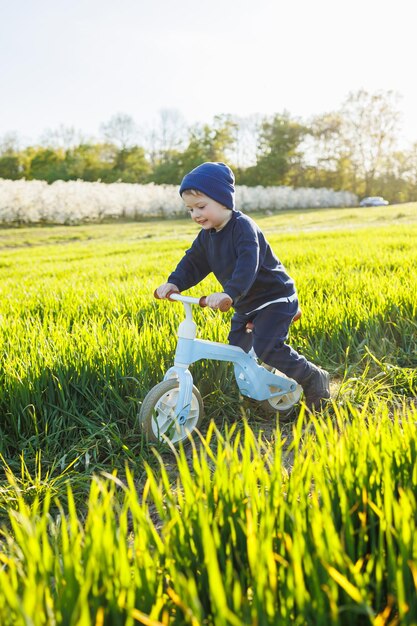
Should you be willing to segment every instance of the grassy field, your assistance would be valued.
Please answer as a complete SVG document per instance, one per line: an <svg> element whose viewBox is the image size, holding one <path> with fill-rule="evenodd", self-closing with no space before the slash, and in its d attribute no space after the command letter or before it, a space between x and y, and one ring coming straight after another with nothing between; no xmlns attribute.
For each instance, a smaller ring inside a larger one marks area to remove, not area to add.
<svg viewBox="0 0 417 626"><path fill-rule="evenodd" d="M153 300L152 290L165 279L197 232L190 220L0 230L1 453L3 477L0 489L0 624L212 624L217 626L240 624L417 624L417 438L416 434L417 346L417 204L381 208L291 211L254 216L296 282L303 310L303 320L292 329L291 343L312 360L331 371L335 402L324 414L308 420L303 412L291 427L263 421L255 406L241 402L228 364L200 363L193 366L194 379L204 398L206 419L202 442L186 454L173 455L147 447L135 421L142 399L171 364L182 306ZM201 337L225 341L229 316L205 310L196 312ZM217 287L211 277L191 292L199 296Z"/></svg>

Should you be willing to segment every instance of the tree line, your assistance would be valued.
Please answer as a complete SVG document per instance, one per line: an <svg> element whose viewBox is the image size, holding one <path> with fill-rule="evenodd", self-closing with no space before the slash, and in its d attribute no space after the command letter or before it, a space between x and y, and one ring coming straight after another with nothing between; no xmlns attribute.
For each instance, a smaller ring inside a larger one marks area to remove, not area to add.
<svg viewBox="0 0 417 626"><path fill-rule="evenodd" d="M224 114L215 116L211 123L187 125L179 112L168 109L160 112L158 124L148 132L140 132L132 116L119 113L101 126L100 140L80 137L73 129L62 127L54 131L47 131L38 145L19 148L17 137L9 135L0 140L0 178L54 181L80 180L89 181L170 184L177 185L188 171L204 161L226 161L234 168L238 184L252 186L322 187L350 191L360 196L382 195L392 202L417 201L417 140L406 149L397 148L401 118L398 108L398 96L389 90L372 93L361 90L348 94L339 110L317 115L305 122L285 112L267 116L255 115L244 118Z"/></svg>

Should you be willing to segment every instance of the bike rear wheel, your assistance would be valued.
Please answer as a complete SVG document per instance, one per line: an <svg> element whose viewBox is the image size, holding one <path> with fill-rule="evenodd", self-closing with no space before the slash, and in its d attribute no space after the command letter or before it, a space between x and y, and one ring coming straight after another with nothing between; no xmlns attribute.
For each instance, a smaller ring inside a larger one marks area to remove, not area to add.
<svg viewBox="0 0 417 626"><path fill-rule="evenodd" d="M285 422L285 418L290 418L293 414L294 407L299 401L303 391L301 386L298 383L296 389L293 391L280 396L276 396L260 402L261 405L264 411L271 413L279 413L281 420ZM263 364L263 366L273 373L276 372L275 368ZM279 387L275 388L271 388L271 392L279 391ZM279 376L285 376L283 373L279 372Z"/></svg>
<svg viewBox="0 0 417 626"><path fill-rule="evenodd" d="M189 436L195 429L199 428L204 417L204 408L202 398L197 388L193 386L190 410L187 416L182 423L178 420L175 412L179 391L179 383L177 379L170 379L161 382L151 389L144 399L137 418L148 441L152 443L169 441L174 444L187 440Z"/></svg>

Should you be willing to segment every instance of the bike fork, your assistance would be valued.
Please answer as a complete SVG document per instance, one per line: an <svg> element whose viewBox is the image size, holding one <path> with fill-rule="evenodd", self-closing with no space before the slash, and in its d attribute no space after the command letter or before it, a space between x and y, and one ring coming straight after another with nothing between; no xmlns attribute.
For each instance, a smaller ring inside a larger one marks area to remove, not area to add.
<svg viewBox="0 0 417 626"><path fill-rule="evenodd" d="M179 425L182 425L186 422L191 406L193 383L193 379L191 373L188 369L182 367L174 366L169 369L164 376L164 380L175 378L178 380L179 386L179 391L175 410L176 420Z"/></svg>

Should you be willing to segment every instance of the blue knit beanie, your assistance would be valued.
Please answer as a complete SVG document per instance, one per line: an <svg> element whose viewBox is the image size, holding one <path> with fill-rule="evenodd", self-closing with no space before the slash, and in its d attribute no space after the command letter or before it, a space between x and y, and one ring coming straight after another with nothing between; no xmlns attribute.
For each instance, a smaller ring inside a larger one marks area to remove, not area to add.
<svg viewBox="0 0 417 626"><path fill-rule="evenodd" d="M187 190L194 189L199 191L218 202L229 209L233 210L235 189L234 184L235 181L233 172L226 164L219 162L206 162L195 168L183 178L179 191L181 197L183 192Z"/></svg>

